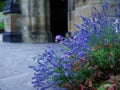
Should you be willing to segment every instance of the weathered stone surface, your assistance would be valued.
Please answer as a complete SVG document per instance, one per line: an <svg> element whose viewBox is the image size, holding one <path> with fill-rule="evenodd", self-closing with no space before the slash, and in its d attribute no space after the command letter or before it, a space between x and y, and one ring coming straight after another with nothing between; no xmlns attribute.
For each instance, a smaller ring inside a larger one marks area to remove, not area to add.
<svg viewBox="0 0 120 90"><path fill-rule="evenodd" d="M119 4L120 2L120 0L104 0L109 4Z"/></svg>
<svg viewBox="0 0 120 90"><path fill-rule="evenodd" d="M6 15L4 21L5 21L4 25L5 23L5 31L7 32L11 32L11 15Z"/></svg>
<svg viewBox="0 0 120 90"><path fill-rule="evenodd" d="M81 8L78 8L80 7L76 8L75 13L75 17L82 16L88 17L91 16L92 9L90 8L92 8L91 5L86 5L82 6Z"/></svg>
<svg viewBox="0 0 120 90"><path fill-rule="evenodd" d="M21 19L21 15L19 14L11 14L11 31L14 32L20 32L21 28L21 20L20 22Z"/></svg>
<svg viewBox="0 0 120 90"><path fill-rule="evenodd" d="M47 35L49 31L49 34L51 34L50 31L50 13L47 12L49 9L49 1L44 2L46 1L44 0L32 0L30 1L26 0L24 3L24 0L22 0L21 4L24 7L22 7L21 7L23 15L22 13L23 24L22 25L23 29L22 27L23 38L24 42L45 42L49 41L48 39L48 35ZM27 8L22 8L25 7ZM47 11L45 11L46 9Z"/></svg>
<svg viewBox="0 0 120 90"><path fill-rule="evenodd" d="M108 15L110 17L114 17L115 15L115 9L118 5L118 2L117 4L115 3L111 4L109 4Z"/></svg>
<svg viewBox="0 0 120 90"><path fill-rule="evenodd" d="M89 2L92 4L100 4L105 2L107 0L90 0Z"/></svg>
<svg viewBox="0 0 120 90"><path fill-rule="evenodd" d="M5 17L4 21L5 19L4 25L5 23L5 32L3 34L3 41L6 42L21 42L22 41L21 34L21 15L20 14L12 13L7 13L7 15L6 13L4 17Z"/></svg>
<svg viewBox="0 0 120 90"><path fill-rule="evenodd" d="M3 35L3 42L22 42L22 36L20 32L4 32Z"/></svg>
<svg viewBox="0 0 120 90"><path fill-rule="evenodd" d="M82 23L82 21L80 17L80 15L87 17L91 17L91 15L94 10L92 7L95 6L98 10L100 13L102 10L102 5L106 2L107 2L109 7L108 12L108 17L114 17L115 14L114 13L116 7L117 7L119 1L120 3L120 0L77 0L77 2L75 2L75 10L72 11L71 14L72 19L69 24L70 25L72 25L68 27L70 28L69 32L72 28L72 30L76 30L76 27L75 29L74 24L77 24L75 23L80 24Z"/></svg>
<svg viewBox="0 0 120 90"><path fill-rule="evenodd" d="M99 12L103 11L102 10L102 5L104 4L99 4L95 3L97 4L92 4L92 6L94 6L98 11ZM92 7L92 12L94 12L95 11Z"/></svg>
<svg viewBox="0 0 120 90"><path fill-rule="evenodd" d="M0 73L1 71L0 76L0 90L35 90L31 82L32 82L33 72L34 74L33 70L28 67L29 66L35 65L36 64L34 60L34 57L38 55L38 54L42 54L48 45L49 46L53 46L57 44L31 44L15 43L17 44L13 43L0 43L0 51L1 49L0 56Z"/></svg>

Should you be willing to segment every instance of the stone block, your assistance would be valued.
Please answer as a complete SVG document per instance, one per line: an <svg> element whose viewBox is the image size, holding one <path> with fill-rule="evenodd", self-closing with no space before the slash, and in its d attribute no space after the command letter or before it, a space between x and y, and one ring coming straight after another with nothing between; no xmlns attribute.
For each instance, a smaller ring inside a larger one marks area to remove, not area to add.
<svg viewBox="0 0 120 90"><path fill-rule="evenodd" d="M22 17L22 20L23 26L30 26L31 25L31 21L30 17Z"/></svg>
<svg viewBox="0 0 120 90"><path fill-rule="evenodd" d="M22 42L22 34L19 32L4 32L3 35L3 42Z"/></svg>
<svg viewBox="0 0 120 90"><path fill-rule="evenodd" d="M81 18L82 17L76 17L75 24L82 24L83 22Z"/></svg>
<svg viewBox="0 0 120 90"><path fill-rule="evenodd" d="M76 8L75 13L75 17L85 16L86 17L91 16L92 8L91 10L91 5L84 5L86 6L78 7Z"/></svg>
<svg viewBox="0 0 120 90"><path fill-rule="evenodd" d="M8 32L17 32L18 31L19 32L21 28L20 23L21 23L20 20L21 19L19 14L6 14L5 17L5 31Z"/></svg>
<svg viewBox="0 0 120 90"><path fill-rule="evenodd" d="M20 31L21 31L21 25L19 24L21 24L20 20L21 20L20 14L5 14L5 32L3 34L3 42L22 42L22 35Z"/></svg>
<svg viewBox="0 0 120 90"><path fill-rule="evenodd" d="M88 1L92 4L98 4L105 3L107 1L105 0L90 0Z"/></svg>
<svg viewBox="0 0 120 90"><path fill-rule="evenodd" d="M20 32L21 28L21 18L20 14L12 14L11 17L11 31L14 32Z"/></svg>
<svg viewBox="0 0 120 90"><path fill-rule="evenodd" d="M120 2L120 0L104 0L109 4L119 4Z"/></svg>
<svg viewBox="0 0 120 90"><path fill-rule="evenodd" d="M21 7L22 17L26 17L30 16L30 9L31 9L30 5L31 5L29 0L21 0Z"/></svg>
<svg viewBox="0 0 120 90"><path fill-rule="evenodd" d="M77 4L74 6L79 7L81 7L85 5L90 5L94 2L91 0L77 0L75 4ZM94 1L98 1L100 0L96 0Z"/></svg>
<svg viewBox="0 0 120 90"><path fill-rule="evenodd" d="M5 30L6 32L10 32L11 30L11 15L5 15L5 20L4 18L5 24L4 22L5 26Z"/></svg>
<svg viewBox="0 0 120 90"><path fill-rule="evenodd" d="M117 8L118 4L109 4L108 15L110 17L114 17L115 15L115 8Z"/></svg>
<svg viewBox="0 0 120 90"><path fill-rule="evenodd" d="M92 10L93 13L95 11L93 7L94 6L98 11L99 12L103 11L102 10L102 5L104 4L92 4L92 8L91 6Z"/></svg>
<svg viewBox="0 0 120 90"><path fill-rule="evenodd" d="M39 18L35 17L31 17L31 24L33 25L37 25L37 19Z"/></svg>
<svg viewBox="0 0 120 90"><path fill-rule="evenodd" d="M108 4L108 16L111 17L115 16L115 8L116 8L118 4L112 3L114 4ZM100 13L102 10L102 8L103 4L93 4L93 6L95 6ZM92 13L94 10L95 9L92 9Z"/></svg>
<svg viewBox="0 0 120 90"><path fill-rule="evenodd" d="M69 31L74 31L78 29L73 25L78 22L71 21L71 23Z"/></svg>
<svg viewBox="0 0 120 90"><path fill-rule="evenodd" d="M77 2L75 2L75 6L78 7L82 6L83 4L82 0L77 0Z"/></svg>
<svg viewBox="0 0 120 90"><path fill-rule="evenodd" d="M45 16L39 16L38 18L37 16L37 21L40 26L43 25L47 24L46 23L45 20Z"/></svg>

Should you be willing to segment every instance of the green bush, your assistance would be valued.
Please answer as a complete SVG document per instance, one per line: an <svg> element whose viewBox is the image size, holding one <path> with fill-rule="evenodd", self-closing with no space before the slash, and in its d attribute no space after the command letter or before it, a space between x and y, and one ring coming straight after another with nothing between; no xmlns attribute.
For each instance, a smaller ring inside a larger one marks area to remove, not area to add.
<svg viewBox="0 0 120 90"><path fill-rule="evenodd" d="M5 2L7 0L2 0L0 3L0 11L3 11L3 6L4 8Z"/></svg>
<svg viewBox="0 0 120 90"><path fill-rule="evenodd" d="M2 22L0 22L0 30L3 30L4 28L4 23Z"/></svg>

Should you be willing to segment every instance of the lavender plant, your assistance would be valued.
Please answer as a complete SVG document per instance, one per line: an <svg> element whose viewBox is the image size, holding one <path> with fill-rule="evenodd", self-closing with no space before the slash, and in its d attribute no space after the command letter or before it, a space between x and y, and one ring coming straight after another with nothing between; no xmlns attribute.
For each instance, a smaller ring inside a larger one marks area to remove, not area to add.
<svg viewBox="0 0 120 90"><path fill-rule="evenodd" d="M88 89L94 90L98 87L100 86L100 81L105 80L108 78L111 73L114 75L120 73L120 66L119 68L120 62L120 33L120 25L119 14L117 9L115 10L116 16L115 18L109 18L107 17L108 5L109 4L105 3L102 9L103 9L101 13L94 7L93 6L94 11L92 14L92 18L89 18L81 16L82 20L83 20L83 24L80 25L76 24L74 25L79 29L74 34L72 38L65 38L59 35L55 37L57 38L54 40L58 43L57 46L49 48L49 50L46 50L43 54L38 56L37 59L37 65L31 67L34 71L33 83L35 88L37 88L37 90L49 90L47 89L55 90L59 90L58 87L62 89L61 90L65 89L70 90L90 90Z"/></svg>

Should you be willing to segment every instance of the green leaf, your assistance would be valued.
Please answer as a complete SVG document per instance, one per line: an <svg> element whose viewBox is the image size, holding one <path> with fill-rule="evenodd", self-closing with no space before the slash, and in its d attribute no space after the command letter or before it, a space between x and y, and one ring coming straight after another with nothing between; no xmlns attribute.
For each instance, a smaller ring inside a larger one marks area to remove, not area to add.
<svg viewBox="0 0 120 90"><path fill-rule="evenodd" d="M96 90L104 90L104 87L108 87L112 85L110 84L106 84L101 86Z"/></svg>

